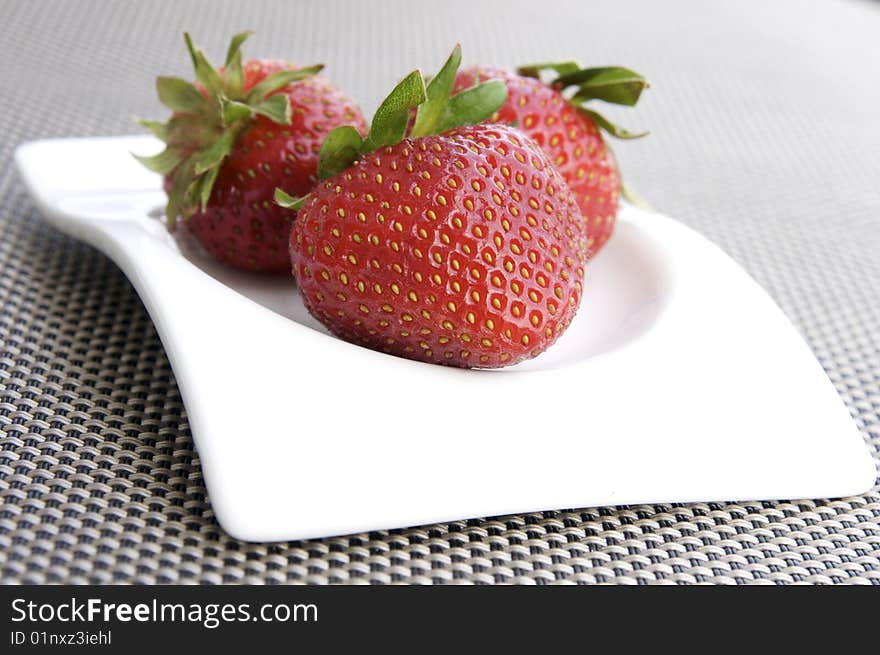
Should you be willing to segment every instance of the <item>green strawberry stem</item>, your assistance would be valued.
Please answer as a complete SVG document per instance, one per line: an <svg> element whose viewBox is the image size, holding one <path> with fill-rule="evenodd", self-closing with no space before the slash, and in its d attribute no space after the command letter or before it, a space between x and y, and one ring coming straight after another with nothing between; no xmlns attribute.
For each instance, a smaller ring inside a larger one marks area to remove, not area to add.
<svg viewBox="0 0 880 655"><path fill-rule="evenodd" d="M623 67L606 67L582 68L575 62L540 63L520 67L517 71L520 75L541 79L541 75L546 71L553 71L557 75L546 82L569 96L568 100L579 112L593 121L600 129L617 138L626 139L634 139L646 136L649 132L633 132L613 123L586 103L595 100L631 107L636 105L643 91L649 87L649 83L640 74ZM648 204L624 181L617 158L609 147L618 176L620 194L632 204L645 208L650 208Z"/></svg>
<svg viewBox="0 0 880 655"><path fill-rule="evenodd" d="M292 82L305 79L319 72L324 67L320 65L280 71L270 75L245 93L241 47L252 32L242 32L232 37L222 69L214 68L203 51L194 46L189 34L183 34L193 64L197 85L177 77L157 77L156 84L159 100L174 113L166 123L143 120L139 122L167 145L163 151L153 156L135 156L145 167L159 174L171 176L171 187L165 212L169 229L173 231L178 216L186 218L206 207L222 163L232 151L238 138L257 116L263 116L280 125L290 125L291 111L288 96L275 93Z"/></svg>
<svg viewBox="0 0 880 655"><path fill-rule="evenodd" d="M498 111L507 99L506 85L500 80L485 81L451 96L461 58L461 48L457 44L443 66L427 85L418 68L406 76L392 91L381 104L374 115L368 135L364 138L351 126L338 127L329 133L321 147L318 168L319 178L323 180L345 170L361 157L382 147L399 143L408 136L415 138L442 133L460 126L480 123ZM275 202L284 207L299 210L307 196L294 197L279 189L275 190ZM408 132L407 128L413 109L417 116Z"/></svg>
<svg viewBox="0 0 880 655"><path fill-rule="evenodd" d="M632 185L621 181L620 188L620 193L622 197L632 205L648 211L654 211L654 209L649 202L646 201L643 196L640 195Z"/></svg>
<svg viewBox="0 0 880 655"><path fill-rule="evenodd" d="M597 100L625 106L634 106L638 101L642 93L649 85L645 78L630 69L619 67L580 68L575 62L559 62L527 65L519 68L518 73L525 76L540 78L545 71L556 72L556 77L547 80L548 84L570 94L569 101L581 112L592 120L602 129L612 136L623 139L641 138L649 133L645 132L633 132L614 124L592 108L584 106L590 101Z"/></svg>

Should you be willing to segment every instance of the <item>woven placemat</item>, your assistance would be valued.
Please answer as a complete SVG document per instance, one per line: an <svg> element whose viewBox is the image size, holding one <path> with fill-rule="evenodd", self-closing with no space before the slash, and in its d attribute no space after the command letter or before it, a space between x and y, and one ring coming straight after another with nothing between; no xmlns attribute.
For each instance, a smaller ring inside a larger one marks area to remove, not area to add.
<svg viewBox="0 0 880 655"><path fill-rule="evenodd" d="M248 544L232 539L215 522L174 376L149 318L125 277L105 256L48 228L33 208L11 166L13 147L26 140L43 137L131 133L130 115L163 116L151 89L155 73L189 74L180 32L187 28L218 58L230 33L248 27L258 31L247 52L328 64L327 73L371 112L385 90L415 64L433 71L456 40L462 43L466 60L504 64L575 56L585 62L626 64L647 74L654 86L638 109L611 113L628 126L652 129L650 139L616 146L630 181L659 209L688 223L723 247L766 288L804 334L846 403L875 456L880 457L880 85L880 4L854 0L817 3L701 2L551 3L561 11L551 15L534 3L416 2L22 2L3 0L0 4L0 324L0 567L3 582L202 582L451 582L506 583L880 582L880 494L825 500L568 509L284 544Z"/></svg>

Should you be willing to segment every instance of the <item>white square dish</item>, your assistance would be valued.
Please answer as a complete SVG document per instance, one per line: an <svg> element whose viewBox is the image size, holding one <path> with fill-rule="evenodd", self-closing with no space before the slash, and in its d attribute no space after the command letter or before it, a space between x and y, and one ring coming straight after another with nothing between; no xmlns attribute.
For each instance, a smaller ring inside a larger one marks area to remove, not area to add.
<svg viewBox="0 0 880 655"><path fill-rule="evenodd" d="M159 177L143 169L129 154L157 151L158 143L148 136L38 141L20 146L15 160L37 207L55 227L104 251L126 272L154 321L178 380L215 513L229 534L250 541L287 540L544 509L641 503L835 497L860 493L873 486L877 470L862 438L830 381L804 341L768 295L720 249L676 220L627 206L621 209L616 235L590 265L581 309L568 331L543 355L512 368L490 371L464 371L404 360L354 346L334 338L306 313L291 277L244 274L215 264L179 230L173 237L154 215L164 200Z"/></svg>

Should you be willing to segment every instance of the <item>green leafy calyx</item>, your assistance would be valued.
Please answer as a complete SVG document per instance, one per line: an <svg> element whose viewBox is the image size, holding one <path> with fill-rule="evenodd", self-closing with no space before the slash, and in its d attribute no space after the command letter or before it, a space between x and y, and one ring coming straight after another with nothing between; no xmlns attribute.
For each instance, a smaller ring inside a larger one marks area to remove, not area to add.
<svg viewBox="0 0 880 655"><path fill-rule="evenodd" d="M440 71L427 84L419 70L413 71L398 84L381 104L374 115L368 135L364 138L351 126L341 126L332 130L324 140L319 155L318 175L322 180L342 172L363 156L383 147L397 144L407 137L416 138L439 134L461 126L480 123L490 117L501 108L507 97L506 85L500 80L486 81L452 95L455 79L461 60L461 49L457 44ZM277 188L274 200L281 206L299 210L305 197L296 198Z"/></svg>
<svg viewBox="0 0 880 655"><path fill-rule="evenodd" d="M645 78L630 69L619 67L582 68L574 62L558 62L556 63L540 63L518 68L519 74L540 79L545 73L555 73L555 77L545 80L548 84L568 94L568 99L577 109L590 118L602 129L613 136L624 139L630 139L645 136L647 132L636 133L615 125L591 107L585 105L594 99L625 106L634 106L638 101L642 93L649 85Z"/></svg>
<svg viewBox="0 0 880 655"><path fill-rule="evenodd" d="M231 39L223 67L218 69L210 63L203 51L194 46L188 33L184 37L195 71L196 83L173 77L157 77L156 85L159 100L174 113L166 123L143 120L139 122L165 143L165 150L154 156L135 156L141 163L154 172L172 177L166 212L169 229L173 229L178 217L186 218L206 207L222 163L232 151L239 136L257 116L263 116L280 125L290 125L291 109L288 97L278 92L289 84L310 77L321 70L321 65L278 71L245 91L241 46L252 32L241 32Z"/></svg>

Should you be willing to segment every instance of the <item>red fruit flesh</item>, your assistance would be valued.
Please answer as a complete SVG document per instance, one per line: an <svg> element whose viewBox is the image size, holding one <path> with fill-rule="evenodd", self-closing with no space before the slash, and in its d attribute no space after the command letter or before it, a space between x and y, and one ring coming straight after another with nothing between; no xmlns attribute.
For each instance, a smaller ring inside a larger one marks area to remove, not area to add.
<svg viewBox="0 0 880 655"><path fill-rule="evenodd" d="M239 268L262 272L281 272L290 268L288 244L292 214L272 202L273 191L279 185L299 195L307 194L317 182L318 153L325 136L338 125L349 124L365 134L367 126L358 107L322 78L316 76L292 83L276 92L286 94L290 101L292 121L290 125L280 125L263 116L257 116L249 127L241 134L228 158L223 162L206 209L190 217L184 222L208 252L223 263ZM248 90L273 73L290 68L289 63L273 60L251 60L244 65L244 90Z"/></svg>
<svg viewBox="0 0 880 655"><path fill-rule="evenodd" d="M557 167L573 193L587 224L591 255L596 252L606 243L613 231L619 199L619 180L613 156L607 147L595 122L581 113L557 90L534 78L522 76L506 70L488 67L476 67L458 73L454 91L459 91L489 79L499 79L505 82L508 92L506 103L489 121L515 125L542 147Z"/></svg>
<svg viewBox="0 0 880 655"><path fill-rule="evenodd" d="M349 169L319 184L299 212L291 234L291 259L307 309L340 338L392 354L428 362L465 367L502 367L532 357L549 347L566 328L578 308L587 253L585 226L570 190L544 153L519 131L501 124L464 127L439 136L408 139L365 156Z"/></svg>

